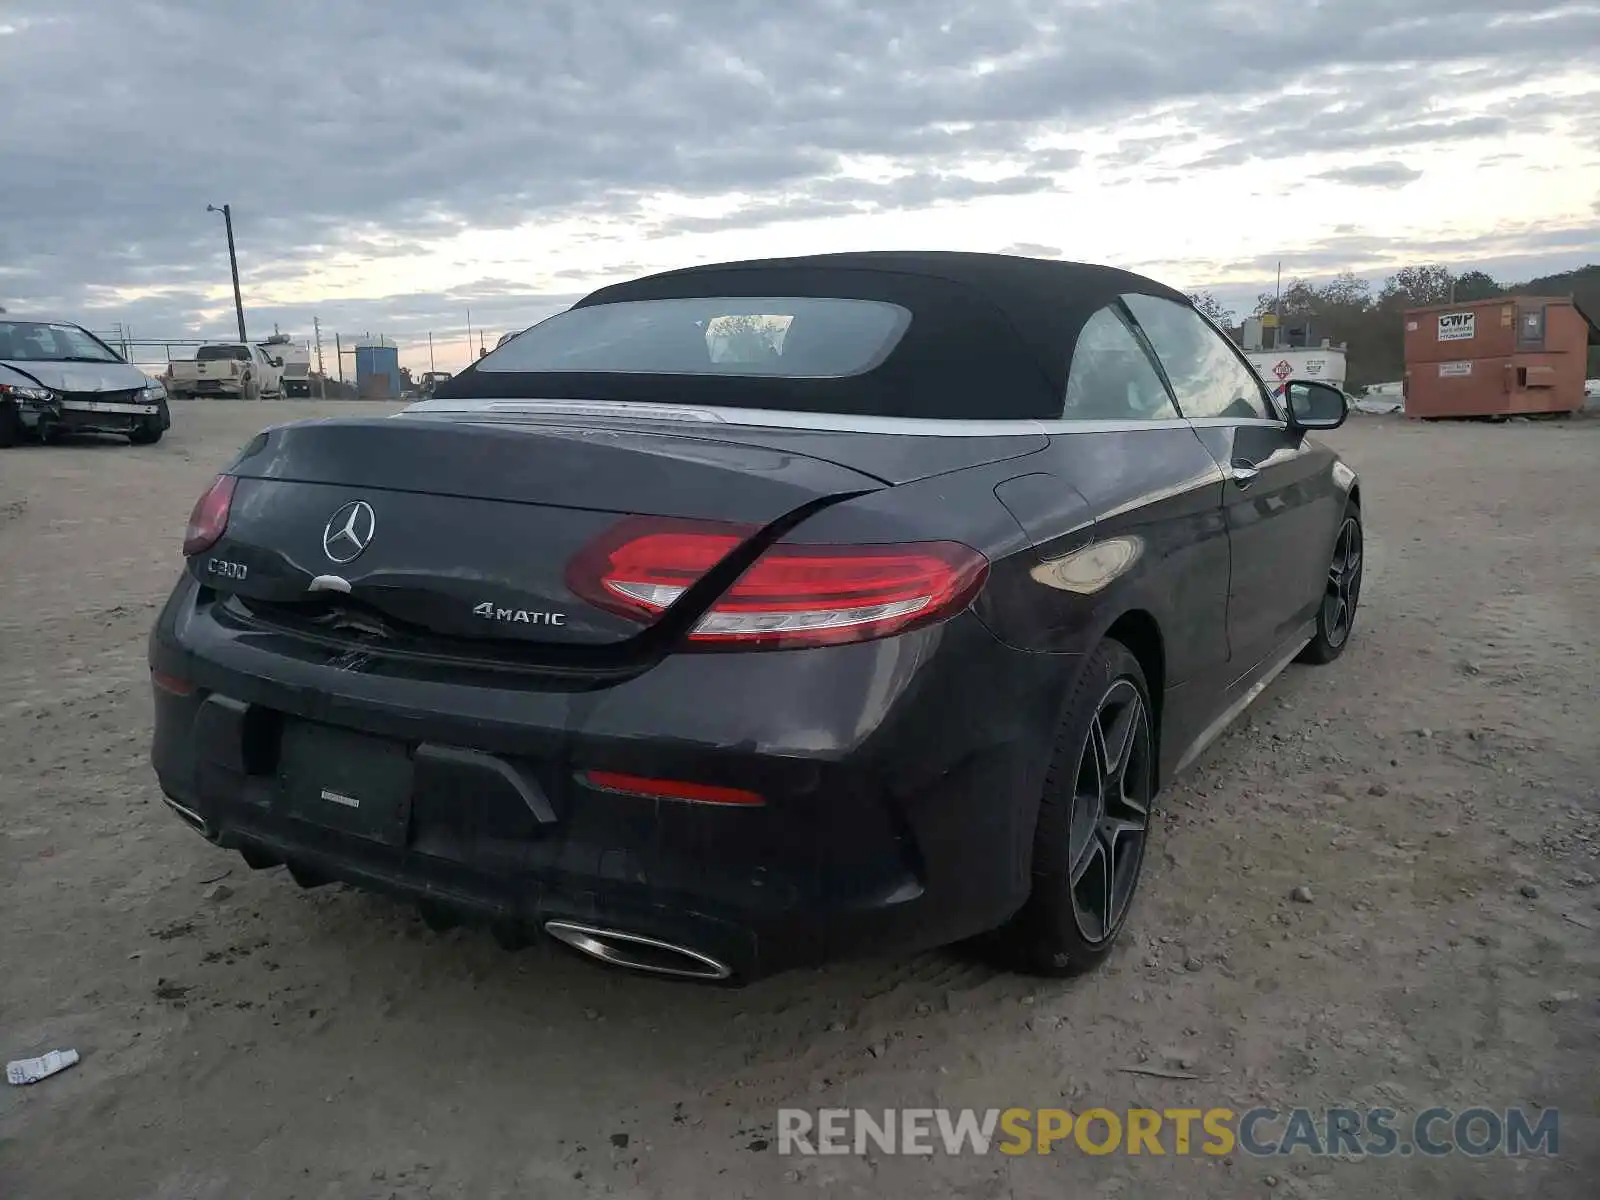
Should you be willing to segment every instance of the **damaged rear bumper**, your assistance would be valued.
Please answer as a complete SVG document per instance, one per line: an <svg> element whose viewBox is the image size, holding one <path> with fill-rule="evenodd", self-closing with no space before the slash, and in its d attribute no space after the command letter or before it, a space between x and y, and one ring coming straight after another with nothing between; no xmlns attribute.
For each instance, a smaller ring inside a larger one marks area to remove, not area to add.
<svg viewBox="0 0 1600 1200"><path fill-rule="evenodd" d="M796 671L799 660L782 653L679 657L599 692L530 690L513 679L447 685L298 660L259 636L229 635L193 610L193 587L184 583L151 638L156 718L151 758L169 805L209 840L260 868L284 864L302 885L338 881L416 901L433 923L485 925L510 946L546 932L603 961L660 972L739 981L857 953L910 951L956 941L1001 924L1027 897L1032 826L1044 764L994 687L1016 655L970 618L926 636L960 639L960 652L940 657L954 676L865 706L896 648L883 642L817 652L831 669ZM663 800L597 783L598 773L706 782L759 795L757 806ZM703 971L670 969L698 960L715 964Z"/></svg>

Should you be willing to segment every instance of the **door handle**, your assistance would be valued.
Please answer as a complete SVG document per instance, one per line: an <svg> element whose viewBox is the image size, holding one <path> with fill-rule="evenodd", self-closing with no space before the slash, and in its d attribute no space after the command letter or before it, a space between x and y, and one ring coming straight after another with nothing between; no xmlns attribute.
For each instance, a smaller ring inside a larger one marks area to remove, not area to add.
<svg viewBox="0 0 1600 1200"><path fill-rule="evenodd" d="M1248 486L1260 473L1258 468L1244 460L1237 460L1230 464L1229 475L1241 488Z"/></svg>

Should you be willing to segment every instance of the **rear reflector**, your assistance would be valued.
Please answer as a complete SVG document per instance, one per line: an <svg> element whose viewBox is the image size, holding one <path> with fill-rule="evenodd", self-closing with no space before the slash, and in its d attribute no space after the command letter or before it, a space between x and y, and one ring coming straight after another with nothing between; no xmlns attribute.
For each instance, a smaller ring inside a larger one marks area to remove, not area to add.
<svg viewBox="0 0 1600 1200"><path fill-rule="evenodd" d="M784 648L856 642L883 637L945 619L965 609L987 578L988 562L980 553L958 542L935 541L893 544L817 545L776 543L763 552L698 620L688 637L692 643ZM573 591L598 606L642 622L654 621L699 579L741 545L754 531L741 526L632 518L576 560L568 578Z"/></svg>
<svg viewBox="0 0 1600 1200"><path fill-rule="evenodd" d="M176 696L189 696L196 690L193 684L176 676L163 672L151 670L151 683L157 688L163 691Z"/></svg>
<svg viewBox="0 0 1600 1200"><path fill-rule="evenodd" d="M669 799L699 803L740 806L761 806L765 800L757 793L743 789L676 780L667 780L616 772L591 770L583 773L582 778L589 786L603 790L664 799Z"/></svg>
<svg viewBox="0 0 1600 1200"><path fill-rule="evenodd" d="M208 551L223 535L227 527L237 478L230 475L220 475L195 504L186 530L182 551L186 558Z"/></svg>

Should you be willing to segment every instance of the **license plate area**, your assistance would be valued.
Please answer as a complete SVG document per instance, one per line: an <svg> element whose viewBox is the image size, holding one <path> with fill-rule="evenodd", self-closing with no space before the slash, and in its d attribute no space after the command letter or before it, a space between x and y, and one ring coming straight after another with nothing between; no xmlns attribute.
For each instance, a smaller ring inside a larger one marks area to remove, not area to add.
<svg viewBox="0 0 1600 1200"><path fill-rule="evenodd" d="M154 415L157 411L157 406L153 404L148 405L116 402L103 402L69 401L63 405L64 411L101 414L137 415L141 416Z"/></svg>
<svg viewBox="0 0 1600 1200"><path fill-rule="evenodd" d="M290 721L283 728L278 771L280 803L288 816L319 826L396 847L405 846L410 822L414 769L407 744L308 722Z"/></svg>

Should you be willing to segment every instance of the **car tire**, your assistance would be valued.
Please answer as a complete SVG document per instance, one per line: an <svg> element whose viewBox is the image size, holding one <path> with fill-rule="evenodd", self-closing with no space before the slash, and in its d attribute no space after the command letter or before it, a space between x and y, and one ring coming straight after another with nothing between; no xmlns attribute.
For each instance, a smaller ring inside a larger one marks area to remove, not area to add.
<svg viewBox="0 0 1600 1200"><path fill-rule="evenodd" d="M241 399L248 401L259 401L262 397L259 385L251 376L247 375L243 378L240 395Z"/></svg>
<svg viewBox="0 0 1600 1200"><path fill-rule="evenodd" d="M159 442L165 431L158 418L145 418L128 435L130 443L134 445L151 445Z"/></svg>
<svg viewBox="0 0 1600 1200"><path fill-rule="evenodd" d="M1091 970L1107 959L1127 921L1140 878L1150 834L1157 765L1157 741L1145 675L1135 655L1122 643L1107 639L1089 657L1069 697L1048 768L1034 837L1031 892L1023 907L997 934L993 945L1006 966L1032 974L1061 978Z"/></svg>
<svg viewBox="0 0 1600 1200"><path fill-rule="evenodd" d="M22 436L22 422L14 403L8 402L0 405L0 448L12 448L20 443Z"/></svg>
<svg viewBox="0 0 1600 1200"><path fill-rule="evenodd" d="M1359 506L1351 502L1347 507L1336 536L1322 601L1317 610L1315 634L1298 655L1298 661L1313 665L1326 665L1340 657L1349 643L1357 613L1364 570L1364 534Z"/></svg>

